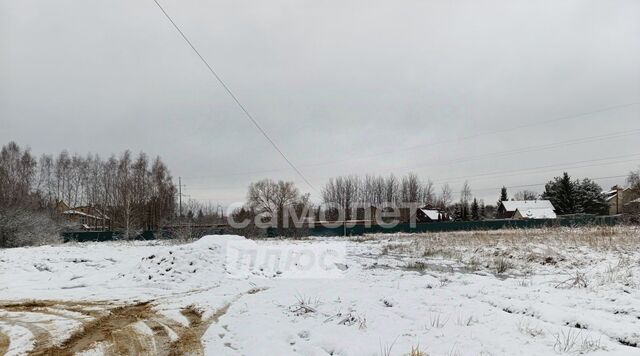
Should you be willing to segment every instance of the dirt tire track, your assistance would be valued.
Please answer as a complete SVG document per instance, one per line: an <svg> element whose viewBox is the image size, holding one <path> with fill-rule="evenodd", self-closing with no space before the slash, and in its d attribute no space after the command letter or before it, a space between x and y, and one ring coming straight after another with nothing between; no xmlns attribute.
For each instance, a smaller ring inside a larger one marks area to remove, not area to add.
<svg viewBox="0 0 640 356"><path fill-rule="evenodd" d="M111 342L116 344L115 349L121 346L116 340L127 335L119 333L118 331L122 332L128 326L138 321L150 318L153 314L150 302L144 302L132 305L117 307L111 310L110 313L85 324L80 331L75 333L61 344L43 349L36 349L30 354L35 355L68 356L89 349L97 343L102 342ZM129 330L128 334L137 334Z"/></svg>
<svg viewBox="0 0 640 356"><path fill-rule="evenodd" d="M187 327L154 311L152 301L114 307L108 302L94 303L51 301L32 301L0 305L0 310L11 312L27 312L56 315L81 322L83 327L59 345L53 345L51 334L35 322L25 322L11 318L2 318L10 324L22 326L32 332L36 344L28 354L36 356L69 356L94 348L99 344L107 345L105 351L109 355L205 355L201 339L209 327L227 313L230 307L243 296L258 293L265 288L254 288L239 294L207 318L203 318L203 311L192 304L182 309L181 314L190 322ZM7 351L11 340L0 332L0 355ZM65 310L82 313L86 318L77 318L64 314ZM150 329L150 333L141 332L134 324L142 322ZM90 306L93 310L87 310Z"/></svg>
<svg viewBox="0 0 640 356"><path fill-rule="evenodd" d="M158 350L169 350L171 342L171 337L167 329L167 328L175 332L176 328L175 323L169 323L155 319L146 322L153 332L155 337L155 348Z"/></svg>
<svg viewBox="0 0 640 356"><path fill-rule="evenodd" d="M10 340L8 336L1 332L0 333L0 355L4 355L8 351L10 344Z"/></svg>
<svg viewBox="0 0 640 356"><path fill-rule="evenodd" d="M180 312L189 320L189 327L183 330L179 335L178 340L171 343L169 351L169 356L192 355L204 356L204 349L201 341L202 337L211 324L217 322L222 315L226 314L232 303L227 303L221 308L217 310L211 317L206 320L202 318L203 312L191 305Z"/></svg>
<svg viewBox="0 0 640 356"><path fill-rule="evenodd" d="M44 328L40 326L31 323L13 320L7 319L2 320L10 326L13 325L21 327L27 329L33 336L33 350L45 348L50 347L51 343L51 338L49 332Z"/></svg>
<svg viewBox="0 0 640 356"><path fill-rule="evenodd" d="M222 307L217 310L208 319L203 319L203 312L194 306L188 306L181 311L184 316L189 320L189 327L179 334L179 339L171 343L169 356L194 355L200 356L204 355L204 348L202 344L202 337L209 327L213 324L218 322L220 318L226 314L230 307L242 297L246 295L252 295L266 290L266 288L250 288L247 292L239 294L231 301L227 303Z"/></svg>
<svg viewBox="0 0 640 356"><path fill-rule="evenodd" d="M112 343L109 347L107 352L110 354L119 355L149 355L149 356L161 354L160 350L156 344L156 335L148 335L137 332L133 326L135 324L130 324L122 329L113 331L111 335Z"/></svg>

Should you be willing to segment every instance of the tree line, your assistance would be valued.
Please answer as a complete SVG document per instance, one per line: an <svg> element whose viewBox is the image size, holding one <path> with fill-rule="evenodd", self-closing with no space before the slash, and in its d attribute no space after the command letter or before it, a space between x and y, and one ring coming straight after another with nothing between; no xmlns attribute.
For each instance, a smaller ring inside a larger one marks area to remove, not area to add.
<svg viewBox="0 0 640 356"><path fill-rule="evenodd" d="M294 212L297 218L310 218L316 221L327 221L372 219L378 209L383 210L393 208L398 212L400 221L408 221L415 212L415 207L428 207L442 211L442 218L452 217L461 220L482 219L486 213L484 202L473 198L468 181L463 185L458 202L454 200L454 194L449 184L444 184L438 191L430 180L422 181L416 173L410 173L399 178L392 174L385 176L368 175L360 176L356 175L342 176L330 179L321 190L322 203L314 206L307 193L303 195L293 182L277 181L266 179L251 183L248 190L246 205L236 211L233 217L235 221L260 215L277 218L273 224L280 228Z"/></svg>
<svg viewBox="0 0 640 356"><path fill-rule="evenodd" d="M70 207L89 206L99 209L111 220L111 228L127 237L145 230L157 230L168 224L191 222L206 224L220 224L225 222L225 215L221 207L192 201L186 204L187 216L176 220L176 188L169 170L159 157L151 160L144 152L135 156L128 151L104 159L97 155L80 156L63 151L56 155L44 154L36 158L29 149L11 142L0 149L0 247L37 243L50 236L55 236L67 225L54 208L62 201ZM275 226L281 227L291 219L309 218L318 221L359 220L367 218L367 208L393 206L400 208L400 221L408 221L417 206L437 209L445 220L477 220L494 218L497 206L503 201L509 200L507 188L502 187L497 204L487 204L473 195L470 185L465 181L458 192L454 192L449 184L443 184L437 189L431 180L423 180L414 172L403 176L387 175L350 175L330 178L320 191L321 202L313 204L308 193L303 193L291 182L266 179L251 183L248 189L245 205L231 215L236 220L276 216ZM607 214L608 207L599 185L590 179L572 179L566 172L546 183L543 193L526 190L516 192L511 199L520 200L549 199L554 206L557 214ZM630 173L627 181L631 190L640 195L640 169Z"/></svg>
<svg viewBox="0 0 640 356"><path fill-rule="evenodd" d="M496 217L497 208L501 202L510 200L506 187L502 188L496 205L486 204L483 200L473 196L470 184L466 180L458 192L454 194L450 185L445 183L437 190L431 180L422 181L416 173L410 173L399 178L392 174L386 176L366 175L362 176L356 175L341 176L329 179L320 192L323 203L317 206L311 203L308 194L302 194L293 182L275 181L267 179L251 183L248 190L246 206L236 211L236 218L253 217L258 214L264 214L270 216L281 216L288 207L293 207L294 211L307 212L303 215L318 220L339 220L339 209L344 211L344 220L355 220L363 218L362 211L370 206L377 207L388 205L400 206L410 204L439 210L444 218L460 221L490 219ZM566 172L548 181L542 194L529 190L520 190L513 195L512 200L532 200L541 199L550 200L558 215L573 214L590 214L603 215L608 213L608 205L602 192L602 187L589 178L573 180ZM640 170L630 172L627 181L631 190L640 194ZM401 209L400 220L406 222L413 212ZM284 220L278 220L276 225L280 227Z"/></svg>
<svg viewBox="0 0 640 356"><path fill-rule="evenodd" d="M111 220L111 228L122 232L125 238L139 231L156 229L174 217L176 189L169 170L159 156L151 161L145 153L141 153L134 157L130 151L125 151L118 156L112 155L106 160L97 155L80 156L63 151L56 155L44 154L39 157L34 156L28 148L22 148L13 141L2 147L0 154L0 245L25 244L27 240L35 238L35 233L28 232L48 226L50 230L36 232L42 236L51 235L64 224L53 210L62 201L71 208L79 206L89 206L97 208ZM37 223L27 223L30 217L38 216Z"/></svg>

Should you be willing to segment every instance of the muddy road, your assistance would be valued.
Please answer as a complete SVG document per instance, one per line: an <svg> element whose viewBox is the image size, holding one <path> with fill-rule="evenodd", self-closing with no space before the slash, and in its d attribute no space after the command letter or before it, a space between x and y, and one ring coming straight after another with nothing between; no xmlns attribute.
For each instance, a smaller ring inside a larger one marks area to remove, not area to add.
<svg viewBox="0 0 640 356"><path fill-rule="evenodd" d="M64 356L90 350L95 350L108 355L204 355L201 339L208 327L226 313L231 303L225 305L216 311L208 318L203 318L203 311L194 306L186 306L180 311L187 321L187 325L162 315L154 310L155 305L153 301L124 304L118 304L107 302L76 302L46 300L5 303L0 303L0 344L0 356L12 350L11 337L2 330L14 328L26 329L31 336L32 346L29 355L47 355ZM53 335L54 325L61 322L77 326L67 335L63 335L62 343L59 335Z"/></svg>

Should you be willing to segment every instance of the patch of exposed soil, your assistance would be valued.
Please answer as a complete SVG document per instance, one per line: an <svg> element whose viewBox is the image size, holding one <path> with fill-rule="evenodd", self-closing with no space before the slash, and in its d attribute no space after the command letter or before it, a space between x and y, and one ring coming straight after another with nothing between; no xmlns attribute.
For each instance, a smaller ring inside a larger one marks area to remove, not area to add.
<svg viewBox="0 0 640 356"><path fill-rule="evenodd" d="M7 351L9 347L10 343L8 336L7 336L1 332L0 333L0 355L4 355Z"/></svg>
<svg viewBox="0 0 640 356"><path fill-rule="evenodd" d="M150 303L141 303L137 304L118 307L113 309L106 315L84 324L81 330L75 333L62 344L38 350L38 348L31 353L34 355L71 355L89 349L94 345L101 342L111 342L113 350L117 353L128 354L144 353L144 351L148 351L145 342L138 337L138 333L128 331L129 327L138 321L149 319L153 314Z"/></svg>
<svg viewBox="0 0 640 356"><path fill-rule="evenodd" d="M256 293L264 289L255 288L236 296L234 300L216 311L208 318L203 318L203 311L195 306L188 306L180 311L190 324L185 326L158 313L154 309L151 301L125 305L116 305L105 302L96 303L53 301L27 301L20 303L0 303L0 312L5 312L0 318L5 324L25 327L34 335L35 344L28 354L39 356L70 356L80 352L93 349L98 345L103 346L107 355L203 355L204 351L201 338L212 323L217 322L227 311L234 302L244 295ZM71 319L81 323L82 327L59 345L53 345L51 332L39 321L24 321L19 313L37 313ZM10 339L0 332L0 356L8 350Z"/></svg>
<svg viewBox="0 0 640 356"><path fill-rule="evenodd" d="M79 319L71 317L69 313L65 314L64 311L79 313L85 317L82 320L90 320L98 315L97 305L92 303L80 303L43 300L37 301L30 300L20 303L0 303L0 311L9 313L0 316L0 320L9 326L18 326L27 329L33 336L34 340L33 351L35 352L46 349L52 346L51 336L46 325L37 322L25 321L20 313L31 313L48 315L81 321ZM90 308L93 310L84 310L84 308Z"/></svg>
<svg viewBox="0 0 640 356"><path fill-rule="evenodd" d="M178 339L172 343L171 342L169 355L176 356L188 354L193 355L204 355L204 350L201 341L203 335L212 323L217 322L228 310L232 303L229 303L216 311L209 319L203 319L203 315L202 311L192 306L187 307L180 312L189 320L189 327L183 330L179 335Z"/></svg>

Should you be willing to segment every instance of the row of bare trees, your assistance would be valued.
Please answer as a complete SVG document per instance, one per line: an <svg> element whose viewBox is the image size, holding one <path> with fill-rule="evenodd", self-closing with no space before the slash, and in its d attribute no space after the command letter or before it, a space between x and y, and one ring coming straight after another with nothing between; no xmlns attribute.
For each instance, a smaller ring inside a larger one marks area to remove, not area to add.
<svg viewBox="0 0 640 356"><path fill-rule="evenodd" d="M174 215L176 188L173 182L169 170L158 156L152 162L144 152L135 157L128 150L117 157L113 155L104 161L99 155L88 155L84 157L63 151L56 157L46 155L40 156L38 174L34 188L49 206L63 200L69 207L82 206L91 206L99 208L111 219L113 227L121 229L128 235L132 231L139 229L155 229Z"/></svg>
<svg viewBox="0 0 640 356"><path fill-rule="evenodd" d="M37 158L28 149L23 149L13 141L2 147L0 154L0 211L4 211L1 217L7 217L7 211L27 210L32 211L48 211L53 218L52 209L62 201L70 207L89 206L99 209L111 220L112 228L122 231L126 237L136 231L144 229L156 229L168 220L174 218L176 189L168 168L159 157L151 161L144 152L135 157L127 150L119 156L113 155L106 160L97 155L82 156L64 151L55 156L45 154Z"/></svg>
<svg viewBox="0 0 640 356"><path fill-rule="evenodd" d="M410 204L418 206L429 206L444 211L451 207L455 197L449 184L444 184L437 192L432 181L422 181L416 173L410 173L399 178L392 174L385 176L366 175L363 177L355 175L345 176L330 179L322 190L323 203L338 206L345 210L347 219L356 218L351 215L354 210L354 206L380 206L384 204L388 204L400 206ZM465 182L461 194L461 200L468 206L471 202L471 193L469 185Z"/></svg>
<svg viewBox="0 0 640 356"><path fill-rule="evenodd" d="M353 220L372 219L376 209L393 206L400 214L401 221L408 220L415 207L429 206L455 216L461 219L472 219L471 208L475 206L475 217L479 219L479 213L484 211L484 204L476 200L472 202L471 190L467 182L463 185L460 196L460 201L455 203L452 190L448 184L443 185L437 193L431 181L423 182L414 172L398 178L392 174L387 176L366 175L361 177L356 175L343 176L330 179L321 191L322 201L321 206L313 206L307 194L302 194L293 182L281 181L277 182L267 179L252 183L248 190L246 207L237 211L235 218L252 218L259 214L270 217L275 217L274 225L281 227L294 212L298 219L309 217L317 221L322 220L336 221L342 219Z"/></svg>
<svg viewBox="0 0 640 356"><path fill-rule="evenodd" d="M398 178L392 174L388 176L380 176L366 175L362 177L354 175L331 178L322 190L322 198L324 203L339 206L345 210L347 219L351 219L354 206L379 206L383 204L418 203L424 205L435 205L438 198L431 181L423 183L416 174L411 173L405 176ZM448 186L444 191L444 199L450 202L451 192Z"/></svg>

